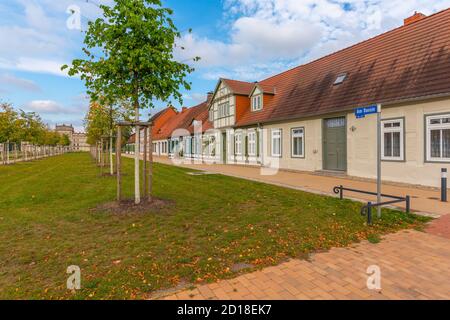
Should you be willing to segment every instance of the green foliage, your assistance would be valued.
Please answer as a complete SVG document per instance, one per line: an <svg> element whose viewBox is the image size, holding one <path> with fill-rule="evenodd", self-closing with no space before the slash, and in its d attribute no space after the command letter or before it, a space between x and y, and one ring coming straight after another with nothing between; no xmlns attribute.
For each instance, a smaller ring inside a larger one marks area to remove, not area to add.
<svg viewBox="0 0 450 320"><path fill-rule="evenodd" d="M11 105L6 103L2 103L0 107L0 143L8 141L13 141L17 137L19 129L18 118L18 113L13 109Z"/></svg>
<svg viewBox="0 0 450 320"><path fill-rule="evenodd" d="M66 134L62 134L64 135L60 136L59 142L58 144L62 146L69 146L71 142L70 143L70 139L68 135Z"/></svg>
<svg viewBox="0 0 450 320"><path fill-rule="evenodd" d="M100 140L102 136L108 136L112 133L114 136L117 130L115 123L122 121L131 121L131 110L126 102L108 106L93 101L90 105L89 110L85 118L85 125L87 137L87 142L92 145L93 145ZM124 136L128 138L131 128L125 128Z"/></svg>
<svg viewBox="0 0 450 320"><path fill-rule="evenodd" d="M2 103L0 106L0 143L8 142L15 143L26 142L37 145L48 145L55 146L61 143L61 137L55 132L49 130L45 125L39 115L33 112L28 113L21 110L15 110L10 103Z"/></svg>
<svg viewBox="0 0 450 320"><path fill-rule="evenodd" d="M154 107L154 100L167 101L173 97L182 104L182 95L179 91L180 86L190 90L190 83L185 80L186 76L194 70L187 65L173 60L173 50L180 35L171 18L172 10L162 7L161 0L117 0L112 7L101 5L103 17L89 23L88 29L85 35L83 52L87 55L87 59L75 59L70 68L66 65L61 69L69 69L68 73L72 76L80 74L93 101L100 101L100 103L113 104L120 100L125 100L130 102L135 110L147 107Z"/></svg>

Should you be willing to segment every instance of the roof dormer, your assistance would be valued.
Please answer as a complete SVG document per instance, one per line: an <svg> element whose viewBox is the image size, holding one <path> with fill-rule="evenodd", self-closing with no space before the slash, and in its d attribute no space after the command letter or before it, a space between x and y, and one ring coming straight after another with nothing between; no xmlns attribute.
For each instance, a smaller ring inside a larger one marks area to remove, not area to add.
<svg viewBox="0 0 450 320"><path fill-rule="evenodd" d="M267 100L267 96L274 96L276 91L274 87L266 85L259 83L255 83L255 85L249 96L251 100L251 111L255 112L260 111L263 109L265 100Z"/></svg>

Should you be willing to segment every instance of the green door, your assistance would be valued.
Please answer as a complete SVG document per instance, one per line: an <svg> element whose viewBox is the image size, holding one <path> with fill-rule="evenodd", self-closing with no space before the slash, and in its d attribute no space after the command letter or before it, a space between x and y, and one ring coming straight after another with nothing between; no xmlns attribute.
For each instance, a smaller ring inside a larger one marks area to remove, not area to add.
<svg viewBox="0 0 450 320"><path fill-rule="evenodd" d="M324 122L323 145L324 159L324 170L347 171L347 150L346 121L346 117L338 117L340 118L325 119Z"/></svg>
<svg viewBox="0 0 450 320"><path fill-rule="evenodd" d="M227 134L228 133L224 132L222 134L222 158L223 164L226 164L227 162Z"/></svg>

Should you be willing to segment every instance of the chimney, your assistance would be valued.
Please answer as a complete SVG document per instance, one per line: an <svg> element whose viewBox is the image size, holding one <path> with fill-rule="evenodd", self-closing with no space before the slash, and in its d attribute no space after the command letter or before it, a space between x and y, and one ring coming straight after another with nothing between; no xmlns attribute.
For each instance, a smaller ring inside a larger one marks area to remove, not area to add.
<svg viewBox="0 0 450 320"><path fill-rule="evenodd" d="M412 16L405 19L404 20L404 24L405 26L421 20L427 16L425 14L416 11Z"/></svg>
<svg viewBox="0 0 450 320"><path fill-rule="evenodd" d="M207 102L211 101L212 98L214 93L210 91L210 92L207 93Z"/></svg>

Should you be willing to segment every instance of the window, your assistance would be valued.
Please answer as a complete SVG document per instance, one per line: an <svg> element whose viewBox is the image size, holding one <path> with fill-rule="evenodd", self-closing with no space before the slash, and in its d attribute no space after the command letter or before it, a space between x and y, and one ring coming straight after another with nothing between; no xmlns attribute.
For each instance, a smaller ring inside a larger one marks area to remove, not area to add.
<svg viewBox="0 0 450 320"><path fill-rule="evenodd" d="M238 155L242 155L242 134L241 132L237 132L235 135L235 154Z"/></svg>
<svg viewBox="0 0 450 320"><path fill-rule="evenodd" d="M282 130L280 129L274 129L276 130L272 130L271 135L271 151L272 156L277 157L281 157L281 148L282 138L281 133L282 135Z"/></svg>
<svg viewBox="0 0 450 320"><path fill-rule="evenodd" d="M291 146L292 144L292 157L297 158L303 158L304 156L304 128L293 128L291 132L291 137L292 141Z"/></svg>
<svg viewBox="0 0 450 320"><path fill-rule="evenodd" d="M262 97L261 95L257 95L252 98L252 111L258 111L262 109Z"/></svg>
<svg viewBox="0 0 450 320"><path fill-rule="evenodd" d="M450 114L445 115L429 116L426 119L426 131L427 161L450 162Z"/></svg>
<svg viewBox="0 0 450 320"><path fill-rule="evenodd" d="M214 120L214 111L212 107L209 111L209 121L213 122Z"/></svg>
<svg viewBox="0 0 450 320"><path fill-rule="evenodd" d="M382 121L382 160L403 161L404 159L404 119L396 119L394 120L386 120Z"/></svg>
<svg viewBox="0 0 450 320"><path fill-rule="evenodd" d="M338 75L334 83L334 85L338 85L344 82L347 77L347 74L346 73Z"/></svg>
<svg viewBox="0 0 450 320"><path fill-rule="evenodd" d="M221 118L226 117L230 115L230 111L229 104L228 102L220 104L219 103L218 110L218 117Z"/></svg>
<svg viewBox="0 0 450 320"><path fill-rule="evenodd" d="M255 156L256 154L256 132L254 131L249 131L248 134L248 155L251 156Z"/></svg>
<svg viewBox="0 0 450 320"><path fill-rule="evenodd" d="M209 138L209 142L208 146L209 150L208 149L208 154L213 157L215 156L215 138L214 136L210 136Z"/></svg>

